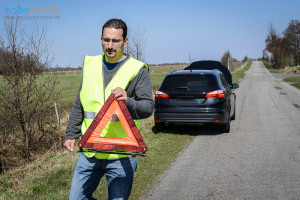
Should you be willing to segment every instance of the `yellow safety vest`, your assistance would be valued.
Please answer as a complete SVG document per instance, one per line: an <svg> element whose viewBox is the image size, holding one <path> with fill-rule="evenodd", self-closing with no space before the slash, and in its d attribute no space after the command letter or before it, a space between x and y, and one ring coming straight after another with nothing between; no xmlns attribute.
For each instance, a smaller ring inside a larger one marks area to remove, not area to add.
<svg viewBox="0 0 300 200"><path fill-rule="evenodd" d="M96 56L86 56L84 60L82 88L80 92L80 97L81 103L83 107L84 113L84 118L81 129L82 134L84 134L92 122L94 118L100 110L111 93L111 90L117 87L124 89L128 86L129 82L136 76L140 69L144 66L148 67L146 64L131 57L130 57L123 62L105 89L104 90L103 63L103 58L104 54ZM110 120L100 135L103 137L125 137L127 136L120 122L121 121L114 122ZM83 153L88 157L92 157L94 156L99 159L116 159L124 157L128 157L127 155L113 154L108 154L88 152ZM139 120L134 120L138 128L139 128Z"/></svg>

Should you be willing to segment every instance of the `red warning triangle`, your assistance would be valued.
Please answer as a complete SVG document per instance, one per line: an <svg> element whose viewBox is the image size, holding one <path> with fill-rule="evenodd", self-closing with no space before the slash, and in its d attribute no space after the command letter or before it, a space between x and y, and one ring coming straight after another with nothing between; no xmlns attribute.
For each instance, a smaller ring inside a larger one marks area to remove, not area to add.
<svg viewBox="0 0 300 200"><path fill-rule="evenodd" d="M132 118L124 102L125 101L117 101L111 94L110 96L96 116L84 135L81 139L78 145L81 151L86 151L81 148L85 148L90 152L113 153L119 154L144 155L147 150L147 148ZM104 129L108 122L117 118L119 119L125 132L128 137L106 137L101 135L103 129Z"/></svg>

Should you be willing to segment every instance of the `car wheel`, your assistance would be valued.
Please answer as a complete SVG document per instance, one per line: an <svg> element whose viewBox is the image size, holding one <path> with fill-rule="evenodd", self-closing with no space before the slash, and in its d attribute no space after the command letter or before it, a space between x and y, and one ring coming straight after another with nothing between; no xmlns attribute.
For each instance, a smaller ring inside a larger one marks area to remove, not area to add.
<svg viewBox="0 0 300 200"><path fill-rule="evenodd" d="M234 104L234 112L231 118L231 120L235 120L236 116L236 106Z"/></svg>
<svg viewBox="0 0 300 200"><path fill-rule="evenodd" d="M230 131L230 117L228 117L228 120L226 124L224 125L223 126L223 132L225 133L229 133Z"/></svg>
<svg viewBox="0 0 300 200"><path fill-rule="evenodd" d="M155 127L157 131L160 131L164 129L164 125L161 123L155 123Z"/></svg>

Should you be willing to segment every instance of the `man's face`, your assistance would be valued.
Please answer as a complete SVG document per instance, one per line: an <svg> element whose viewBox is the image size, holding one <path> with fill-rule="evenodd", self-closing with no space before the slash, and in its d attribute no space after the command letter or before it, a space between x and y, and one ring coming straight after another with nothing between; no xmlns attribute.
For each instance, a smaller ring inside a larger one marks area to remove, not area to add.
<svg viewBox="0 0 300 200"><path fill-rule="evenodd" d="M108 28L104 28L102 35L102 48L105 55L106 60L111 63L115 63L121 61L123 57L124 48L126 47L127 43L127 38L123 39L122 34L123 34L123 30L122 29Z"/></svg>

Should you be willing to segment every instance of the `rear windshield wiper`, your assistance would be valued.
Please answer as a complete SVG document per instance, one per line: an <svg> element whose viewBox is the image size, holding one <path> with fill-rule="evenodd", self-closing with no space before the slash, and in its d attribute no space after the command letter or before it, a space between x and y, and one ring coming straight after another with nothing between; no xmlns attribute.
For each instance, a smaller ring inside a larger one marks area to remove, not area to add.
<svg viewBox="0 0 300 200"><path fill-rule="evenodd" d="M172 90L188 90L190 88L186 87L179 87L175 88L172 88Z"/></svg>

